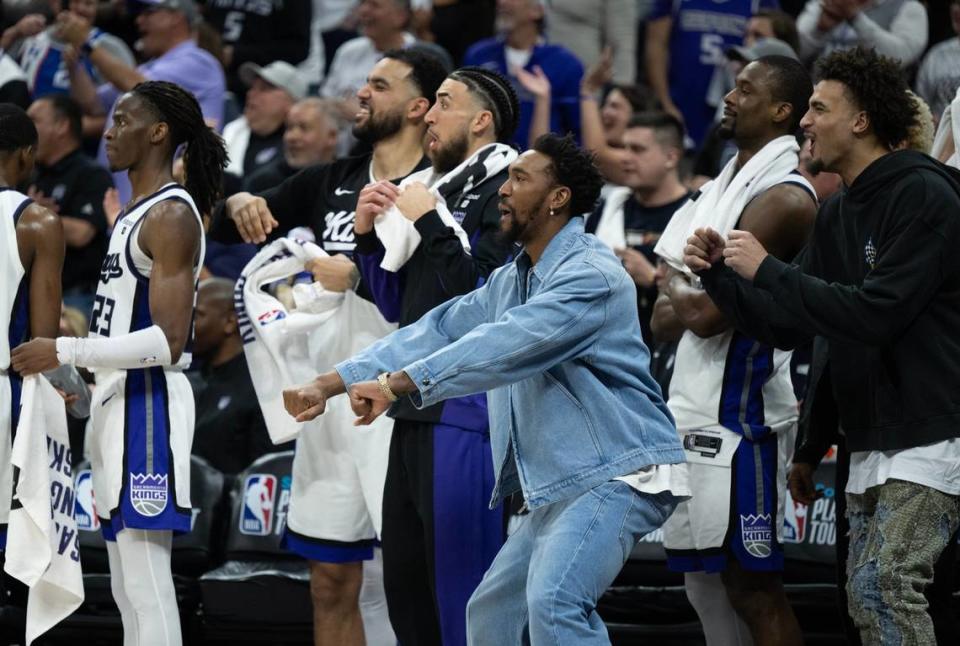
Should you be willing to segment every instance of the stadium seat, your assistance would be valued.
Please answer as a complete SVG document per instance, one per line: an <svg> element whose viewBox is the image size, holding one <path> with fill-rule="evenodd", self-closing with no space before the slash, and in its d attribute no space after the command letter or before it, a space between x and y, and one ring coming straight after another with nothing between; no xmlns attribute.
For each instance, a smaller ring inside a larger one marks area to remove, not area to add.
<svg viewBox="0 0 960 646"><path fill-rule="evenodd" d="M312 632L312 610L309 587L309 570L306 562L280 547L289 500L293 450L262 456L237 477L229 497L230 513L226 539L226 563L200 577L204 643L222 642L271 643L308 643Z"/></svg>

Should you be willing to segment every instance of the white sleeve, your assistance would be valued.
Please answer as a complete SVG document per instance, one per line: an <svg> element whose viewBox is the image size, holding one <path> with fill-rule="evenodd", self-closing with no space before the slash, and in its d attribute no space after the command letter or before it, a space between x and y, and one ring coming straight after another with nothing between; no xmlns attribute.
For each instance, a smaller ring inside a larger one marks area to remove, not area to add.
<svg viewBox="0 0 960 646"><path fill-rule="evenodd" d="M874 47L879 54L900 60L902 68L912 64L920 57L926 47L928 39L928 24L926 10L918 1L913 0L904 4L891 24L889 31L883 29L862 12L850 23L860 37L862 44L868 47Z"/></svg>
<svg viewBox="0 0 960 646"><path fill-rule="evenodd" d="M57 357L61 364L95 368L134 369L172 365L172 358L168 342L165 335L159 326L154 325L148 328L124 335L108 338L92 338L60 337L56 339Z"/></svg>

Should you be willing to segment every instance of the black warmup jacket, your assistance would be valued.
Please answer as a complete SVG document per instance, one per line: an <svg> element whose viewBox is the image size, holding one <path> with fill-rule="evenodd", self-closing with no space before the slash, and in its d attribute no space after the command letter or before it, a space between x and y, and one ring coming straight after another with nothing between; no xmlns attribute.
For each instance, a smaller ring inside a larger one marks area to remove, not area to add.
<svg viewBox="0 0 960 646"><path fill-rule="evenodd" d="M906 449L960 436L960 174L920 153L905 151L887 154L867 167L851 185L822 204L811 239L792 265L768 256L760 266L752 285L719 263L700 276L711 298L745 333L778 347L790 349L818 334L826 339L829 381L849 451Z"/></svg>

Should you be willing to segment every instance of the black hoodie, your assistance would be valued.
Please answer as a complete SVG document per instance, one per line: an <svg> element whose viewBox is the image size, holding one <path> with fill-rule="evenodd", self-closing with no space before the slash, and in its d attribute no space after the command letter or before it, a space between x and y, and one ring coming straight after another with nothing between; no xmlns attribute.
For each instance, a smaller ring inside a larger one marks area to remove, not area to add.
<svg viewBox="0 0 960 646"><path fill-rule="evenodd" d="M718 306L747 334L778 347L793 347L817 334L828 340L830 380L849 451L906 449L960 436L960 174L920 153L904 151L883 156L867 167L848 188L828 199L820 209L811 240L791 266L769 256L761 264L752 286L719 263L702 275L704 287Z"/></svg>

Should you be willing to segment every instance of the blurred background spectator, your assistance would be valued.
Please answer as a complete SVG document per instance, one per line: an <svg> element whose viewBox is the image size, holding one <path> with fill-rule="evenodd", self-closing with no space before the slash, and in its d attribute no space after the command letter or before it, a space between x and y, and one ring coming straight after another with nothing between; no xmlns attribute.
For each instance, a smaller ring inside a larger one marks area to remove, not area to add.
<svg viewBox="0 0 960 646"><path fill-rule="evenodd" d="M290 64L296 64L307 59L310 49L312 6L311 0L272 0L264 2L237 2L233 0L205 0L205 17L221 35L223 44L223 60L226 67L227 88L239 97L244 94L245 84L241 74L242 65L249 62L259 65L267 65L275 61L284 61ZM320 83L320 77L304 79L306 85Z"/></svg>
<svg viewBox="0 0 960 646"><path fill-rule="evenodd" d="M926 8L917 0L809 0L797 20L802 56L807 59L857 45L876 49L878 53L901 61L902 66L906 67L918 61L928 43L928 26Z"/></svg>
<svg viewBox="0 0 960 646"><path fill-rule="evenodd" d="M930 48L923 60L916 81L916 93L928 103L935 120L939 121L944 109L953 99L960 84L960 0L950 0L950 21L953 31L952 37Z"/></svg>
<svg viewBox="0 0 960 646"><path fill-rule="evenodd" d="M70 75L64 49L71 46L58 38L57 27L52 25L37 34L23 40L15 54L27 78L28 86L33 98L39 98L52 92L70 93ZM96 27L91 27L88 38L89 45L101 47L129 67L136 65L133 53L123 40ZM67 6L69 11L93 26L96 17L97 0L70 0ZM98 84L105 81L87 59L79 61L93 77ZM19 25L33 16L29 16L21 20Z"/></svg>
<svg viewBox="0 0 960 646"><path fill-rule="evenodd" d="M103 206L104 194L113 186L110 173L81 151L81 113L78 105L67 94L55 93L38 98L29 108L28 114L36 126L38 138L35 169L28 192L35 201L58 213L63 224L66 249L62 280L64 303L86 316L90 313L107 244L107 224Z"/></svg>
<svg viewBox="0 0 960 646"><path fill-rule="evenodd" d="M308 97L297 102L288 110L283 138L283 154L245 177L243 184L243 190L251 193L258 194L277 185L300 170L310 165L332 162L335 158L338 128L337 117L333 108L325 100L314 97Z"/></svg>
<svg viewBox="0 0 960 646"><path fill-rule="evenodd" d="M706 103L706 93L716 66L724 65L724 53L728 48L743 44L747 22L760 9L777 9L776 0L761 0L718 4L710 0L695 0L679 3L669 0L657 0L648 18L645 47L647 79L655 95L668 113L683 120L689 138L688 147L700 146L714 117L715 108Z"/></svg>
<svg viewBox="0 0 960 646"><path fill-rule="evenodd" d="M434 42L449 53L455 66L460 66L467 49L473 44L494 34L496 0L427 0L427 4L432 5L427 12L429 30Z"/></svg>
<svg viewBox="0 0 960 646"><path fill-rule="evenodd" d="M226 125L223 132L229 158L225 179L226 195L239 191L245 176L281 157L285 120L292 105L307 95L307 83L295 66L283 61L275 61L264 67L250 61L240 68L240 76L247 88L243 115Z"/></svg>
<svg viewBox="0 0 960 646"><path fill-rule="evenodd" d="M82 52L107 82L97 87L83 65L71 65L71 94L87 115L101 116L105 128L117 98L144 80L161 80L177 83L195 95L208 123L219 131L223 126L225 87L223 68L216 58L196 44L196 32L200 18L193 0L140 0L134 2L138 11L136 23L141 35L139 50L148 60L135 68L124 63L98 44L89 42L92 27L87 19L66 12L58 17L57 36L72 45L78 52ZM114 181L122 205L130 199L130 187L125 173L114 173ZM102 140L97 160L107 168L105 148Z"/></svg>
<svg viewBox="0 0 960 646"><path fill-rule="evenodd" d="M604 49L608 46L612 52L612 82L625 85L634 84L636 77L636 51L638 20L636 0L600 0L589 2L578 0L550 0L546 5L546 35L548 42L565 46L577 57L586 69L597 64Z"/></svg>
<svg viewBox="0 0 960 646"><path fill-rule="evenodd" d="M627 124L622 135L624 186L608 193L587 220L586 231L594 233L620 257L624 267L637 286L638 314L645 343L652 348L650 321L657 295L655 280L657 260L652 250L673 214L688 199L690 192L680 180L679 170L683 154L683 126L674 116L659 111L635 114Z"/></svg>
<svg viewBox="0 0 960 646"><path fill-rule="evenodd" d="M479 66L494 70L508 77L517 92L520 103L520 119L513 138L514 144L524 151L531 143L531 128L536 100L535 94L517 78L523 71L544 75L549 82L549 129L559 134L572 133L579 139L580 129L579 87L583 72L583 66L574 54L564 47L545 42L542 36L544 21L544 8L541 0L498 0L496 16L497 36L480 41L469 48L464 57L464 66Z"/></svg>

